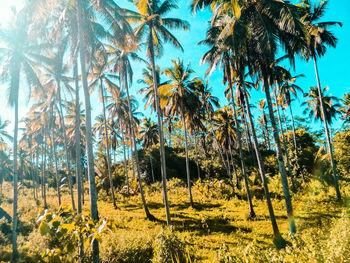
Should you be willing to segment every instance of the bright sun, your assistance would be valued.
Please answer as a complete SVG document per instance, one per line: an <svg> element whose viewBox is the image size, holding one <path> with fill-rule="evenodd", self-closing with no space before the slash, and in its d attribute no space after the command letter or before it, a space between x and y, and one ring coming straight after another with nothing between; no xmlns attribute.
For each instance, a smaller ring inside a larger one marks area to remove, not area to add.
<svg viewBox="0 0 350 263"><path fill-rule="evenodd" d="M17 9L18 11L22 6L24 1L22 0L0 0L0 24L6 24L10 22L12 15L12 9L13 7Z"/></svg>

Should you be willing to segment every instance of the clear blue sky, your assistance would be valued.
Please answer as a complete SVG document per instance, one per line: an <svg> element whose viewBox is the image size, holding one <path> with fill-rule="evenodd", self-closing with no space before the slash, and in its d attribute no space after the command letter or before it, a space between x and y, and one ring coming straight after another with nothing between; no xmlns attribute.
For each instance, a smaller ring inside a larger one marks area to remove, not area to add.
<svg viewBox="0 0 350 263"><path fill-rule="evenodd" d="M331 87L329 93L338 97L343 97L344 94L350 92L350 82L348 79L350 68L350 53L349 49L350 43L350 0L329 0L328 10L323 21L339 21L343 23L343 28L335 27L333 31L339 39L338 45L336 49L329 49L325 57L319 60L319 68L322 85ZM191 25L190 31L174 32L175 36L179 39L184 48L184 53L166 44L163 56L156 61L163 68L170 66L170 60L179 57L184 59L185 63L191 63L192 68L196 71L196 75L203 77L206 70L206 65L199 66L199 62L201 57L208 48L196 45L200 40L204 39L209 20L211 15L209 11L200 12L193 16L189 9L189 0L180 0L179 3L180 8L170 13L168 17L178 17L188 21ZM306 63L298 58L295 74L304 73L306 77L298 82L305 92L312 86L316 85L313 63ZM215 96L219 97L222 104L226 104L226 100L223 95L224 88L222 82L222 76L218 70L210 79L210 85ZM2 119L7 119L12 120L13 110L8 107L7 102L7 93L4 85L0 85L0 115ZM143 112L143 104L140 96L135 92L141 88L137 81L141 76L143 65L135 64L134 69L134 82L130 92L136 96L140 102L140 106L139 110ZM28 109L26 97L26 87L21 94L20 113L20 117L24 117ZM101 112L101 107L97 100L97 96L92 96L93 116L95 116ZM9 13L9 2L15 3L15 1L0 0L2 8L1 14L6 14L6 9ZM254 102L265 97L261 92L255 92L252 98ZM299 106L299 102L295 102L294 105L296 115L301 115L303 109ZM128 7L131 5L125 1L117 1L122 6ZM151 113L148 111L143 113L147 116ZM339 123L335 123L335 127L339 127ZM321 126L316 124L315 128Z"/></svg>

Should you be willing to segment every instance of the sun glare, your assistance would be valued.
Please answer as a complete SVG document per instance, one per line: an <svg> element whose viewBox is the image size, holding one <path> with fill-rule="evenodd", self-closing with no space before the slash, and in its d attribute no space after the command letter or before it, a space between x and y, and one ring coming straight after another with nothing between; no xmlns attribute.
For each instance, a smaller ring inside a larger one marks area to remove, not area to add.
<svg viewBox="0 0 350 263"><path fill-rule="evenodd" d="M13 14L13 9L18 10L22 7L23 3L23 0L0 0L0 25L6 25L6 24L11 22L12 12Z"/></svg>

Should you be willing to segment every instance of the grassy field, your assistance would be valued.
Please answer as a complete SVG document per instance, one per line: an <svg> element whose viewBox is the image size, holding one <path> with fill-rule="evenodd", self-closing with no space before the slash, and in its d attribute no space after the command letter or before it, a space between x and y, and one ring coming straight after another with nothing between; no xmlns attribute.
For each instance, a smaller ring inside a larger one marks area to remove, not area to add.
<svg viewBox="0 0 350 263"><path fill-rule="evenodd" d="M166 229L164 209L162 199L160 184L156 184L146 187L147 200L151 213L158 219L154 223L145 219L139 196L125 196L118 194L118 203L119 209L115 209L104 192L100 192L99 211L100 217L113 222L116 227L116 231L105 231L102 237L100 254L103 262L134 262L112 258L118 254L122 257L126 253L141 253L140 257L147 261L147 257L153 257L153 262L158 262L154 257L154 243L165 230L172 233L181 243L186 254L185 258L189 262L332 262L350 262L350 235L349 202L347 198L341 203L337 203L334 198L335 194L333 189L316 181L312 182L293 195L294 212L298 233L294 236L289 236L284 200L275 178L271 179L270 183L273 200L273 204L279 228L288 245L286 249L278 250L274 247L273 242L272 230L265 202L261 194L261 189L253 188L253 203L257 217L253 219L248 218L248 209L243 190L238 190L233 195L230 186L218 181L214 182L197 182L193 188L195 209L189 207L187 192L178 180L169 181L169 199L171 207L172 223L171 229ZM19 212L21 233L19 237L19 249L25 263L37 259L45 247L46 241L40 235L37 229L38 225L36 221L38 215L42 210L41 202L32 198L32 190L24 188L20 190ZM10 199L11 189L9 184L5 184L4 191L5 195L1 200L1 207L11 215L12 205ZM11 248L4 235L0 240L0 260L8 260ZM54 189L50 189L48 199L48 210L54 212L57 208L57 200ZM350 187L342 186L345 197L350 195ZM69 205L69 197L66 192L63 197L63 202ZM84 209L88 214L88 197L86 193Z"/></svg>

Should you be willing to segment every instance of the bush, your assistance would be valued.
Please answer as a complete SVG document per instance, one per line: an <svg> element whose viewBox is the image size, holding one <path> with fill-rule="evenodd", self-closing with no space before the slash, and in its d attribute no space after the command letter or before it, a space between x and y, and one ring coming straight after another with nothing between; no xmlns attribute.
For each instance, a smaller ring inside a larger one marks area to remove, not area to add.
<svg viewBox="0 0 350 263"><path fill-rule="evenodd" d="M107 248L101 254L103 258L102 262L115 263L132 263L136 262L141 263L147 263L151 262L153 256L153 252L152 243L150 240L145 240L145 237L130 237L130 233L126 236L119 236L115 237L115 235L106 240Z"/></svg>
<svg viewBox="0 0 350 263"><path fill-rule="evenodd" d="M185 252L185 245L178 237L171 228L165 228L159 233L154 242L154 256L152 262L157 263L163 263L182 262L186 262L187 256Z"/></svg>

